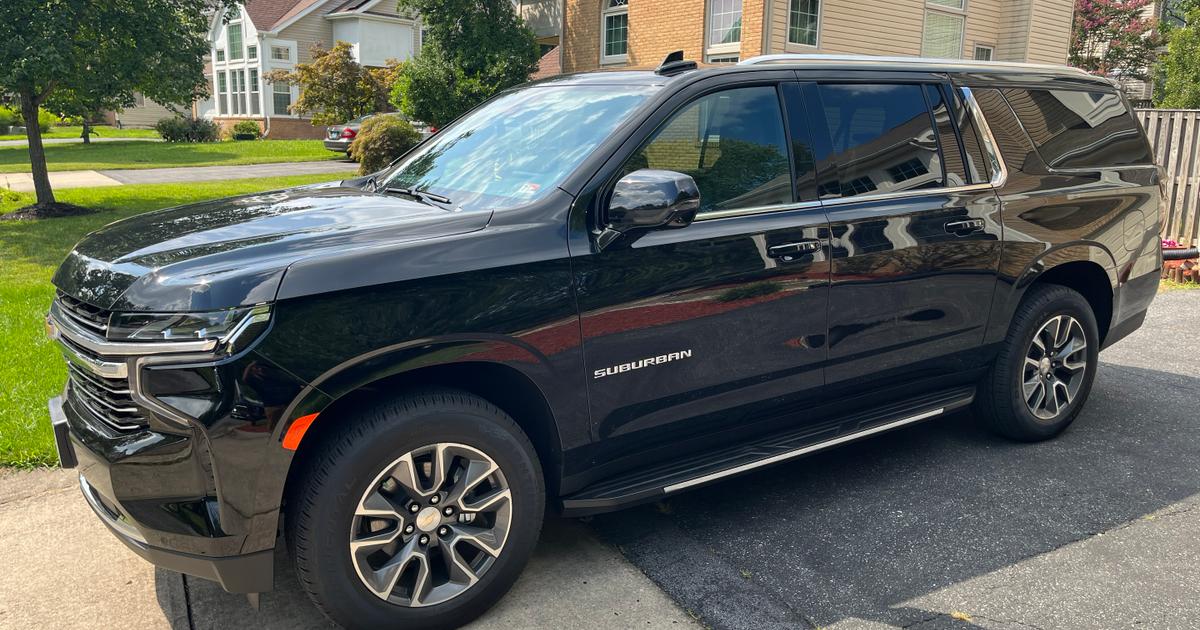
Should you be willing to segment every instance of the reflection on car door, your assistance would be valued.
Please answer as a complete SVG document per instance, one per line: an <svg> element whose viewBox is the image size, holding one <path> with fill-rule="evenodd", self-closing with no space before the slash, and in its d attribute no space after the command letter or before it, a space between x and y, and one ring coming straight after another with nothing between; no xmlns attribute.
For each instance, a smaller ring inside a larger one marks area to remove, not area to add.
<svg viewBox="0 0 1200 630"><path fill-rule="evenodd" d="M745 85L701 94L679 108L625 162L619 174L646 168L688 173L698 184L702 205L698 219L686 228L649 232L573 259L578 289L590 401L605 460L663 445L678 451L688 447L687 437L712 436L723 429L754 430L745 425L817 392L823 381L829 264L825 249L818 241L828 224L815 198L814 164L806 139L790 143L781 102L781 86L770 84ZM793 170L809 185L798 201Z"/></svg>
<svg viewBox="0 0 1200 630"><path fill-rule="evenodd" d="M819 152L822 165L821 196L830 219L832 244L828 384L860 390L872 383L894 385L939 379L944 386L946 375L961 374L976 364L995 287L1000 249L999 206L973 125L953 89L931 77L929 81L891 82L832 82L813 85L806 90L815 128L826 132Z"/></svg>

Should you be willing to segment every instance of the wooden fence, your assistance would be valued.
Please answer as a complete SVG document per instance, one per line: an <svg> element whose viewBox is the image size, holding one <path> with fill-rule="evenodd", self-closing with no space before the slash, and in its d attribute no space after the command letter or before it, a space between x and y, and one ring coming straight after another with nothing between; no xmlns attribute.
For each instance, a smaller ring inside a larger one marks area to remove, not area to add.
<svg viewBox="0 0 1200 630"><path fill-rule="evenodd" d="M1200 239L1200 129L1200 110L1138 109L1137 114L1147 133L1154 151L1156 162L1166 170L1166 180L1167 208L1163 218L1163 238L1174 240L1185 246L1194 246Z"/></svg>

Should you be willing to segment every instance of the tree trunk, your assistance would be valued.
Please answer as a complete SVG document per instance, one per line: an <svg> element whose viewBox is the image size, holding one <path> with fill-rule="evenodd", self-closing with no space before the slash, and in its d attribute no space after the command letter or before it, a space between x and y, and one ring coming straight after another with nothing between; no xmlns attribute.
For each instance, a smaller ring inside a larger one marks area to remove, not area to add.
<svg viewBox="0 0 1200 630"><path fill-rule="evenodd" d="M90 136L93 132L92 131L90 122L86 116L83 119L81 136L83 144L90 144Z"/></svg>
<svg viewBox="0 0 1200 630"><path fill-rule="evenodd" d="M26 127L28 142L28 150L32 169L32 173L38 206L44 206L55 203L55 198L50 184L45 155L38 119L38 109L33 93L22 93L20 97L22 113Z"/></svg>

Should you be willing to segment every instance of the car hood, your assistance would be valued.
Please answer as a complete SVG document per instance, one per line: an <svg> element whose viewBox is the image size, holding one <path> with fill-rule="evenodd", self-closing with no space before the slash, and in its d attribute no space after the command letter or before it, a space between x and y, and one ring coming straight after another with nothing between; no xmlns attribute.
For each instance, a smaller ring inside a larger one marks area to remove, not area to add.
<svg viewBox="0 0 1200 630"><path fill-rule="evenodd" d="M325 184L212 201L142 214L109 225L85 237L68 256L55 275L53 282L63 292L103 309L138 311L189 311L212 310L273 300L287 266L297 261L357 248L461 234L485 228L492 214L486 211L461 212L427 205L405 197L377 194L337 184Z"/></svg>

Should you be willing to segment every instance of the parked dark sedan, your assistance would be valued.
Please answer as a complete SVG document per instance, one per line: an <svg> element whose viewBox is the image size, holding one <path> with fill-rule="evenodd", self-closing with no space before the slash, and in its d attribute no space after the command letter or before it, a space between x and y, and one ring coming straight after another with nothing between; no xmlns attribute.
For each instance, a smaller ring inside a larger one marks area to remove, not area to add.
<svg viewBox="0 0 1200 630"><path fill-rule="evenodd" d="M380 114L369 114L355 119L341 125L328 126L324 143L325 148L329 150L348 154L349 147L360 129L363 122L374 116L381 115L403 117L399 112ZM422 123L414 122L413 125L424 138L432 134L428 126Z"/></svg>

